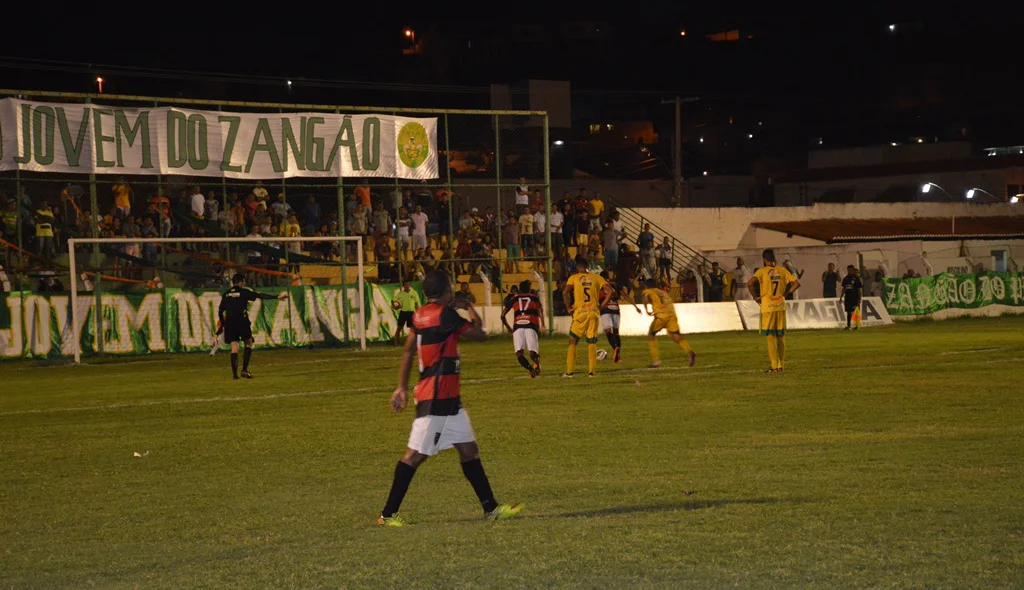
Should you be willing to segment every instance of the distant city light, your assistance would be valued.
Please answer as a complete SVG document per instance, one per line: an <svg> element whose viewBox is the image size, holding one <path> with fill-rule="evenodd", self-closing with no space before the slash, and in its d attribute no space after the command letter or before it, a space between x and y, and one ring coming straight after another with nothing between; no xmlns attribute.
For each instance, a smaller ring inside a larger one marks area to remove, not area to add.
<svg viewBox="0 0 1024 590"><path fill-rule="evenodd" d="M708 171L703 171L703 176L707 176L708 175Z"/></svg>
<svg viewBox="0 0 1024 590"><path fill-rule="evenodd" d="M820 145L824 144L823 143L823 138L821 137L820 136L817 140L817 144Z"/></svg>
<svg viewBox="0 0 1024 590"><path fill-rule="evenodd" d="M699 140L700 143L703 143L704 142L704 138L702 137L700 137Z"/></svg>
<svg viewBox="0 0 1024 590"><path fill-rule="evenodd" d="M289 87L292 86L292 82L291 80L287 80L287 84Z"/></svg>
<svg viewBox="0 0 1024 590"><path fill-rule="evenodd" d="M680 36L686 36L686 30L684 29L682 30L680 30Z"/></svg>
<svg viewBox="0 0 1024 590"><path fill-rule="evenodd" d="M894 147L898 145L898 143L896 142L891 142L891 144L890 145Z"/></svg>
<svg viewBox="0 0 1024 590"><path fill-rule="evenodd" d="M761 121L759 121L758 124L758 126L763 126L763 122Z"/></svg>
<svg viewBox="0 0 1024 590"><path fill-rule="evenodd" d="M412 29L408 28L407 27L404 31L405 38L406 37L412 38L410 37L412 37L414 33L413 33Z"/></svg>
<svg viewBox="0 0 1024 590"><path fill-rule="evenodd" d="M753 139L753 134L749 134L747 135L748 139Z"/></svg>
<svg viewBox="0 0 1024 590"><path fill-rule="evenodd" d="M917 143L919 143L919 144L924 142L923 138L917 138Z"/></svg>
<svg viewBox="0 0 1024 590"><path fill-rule="evenodd" d="M889 31L891 32L895 32L896 26L895 24L890 24L888 27Z"/></svg>
<svg viewBox="0 0 1024 590"><path fill-rule="evenodd" d="M562 140L556 140L552 143L556 146L560 146L564 145L564 141Z"/></svg>
<svg viewBox="0 0 1024 590"><path fill-rule="evenodd" d="M103 92L103 84L104 80L102 77L98 77L97 76L96 81L98 88L98 92L101 93Z"/></svg>

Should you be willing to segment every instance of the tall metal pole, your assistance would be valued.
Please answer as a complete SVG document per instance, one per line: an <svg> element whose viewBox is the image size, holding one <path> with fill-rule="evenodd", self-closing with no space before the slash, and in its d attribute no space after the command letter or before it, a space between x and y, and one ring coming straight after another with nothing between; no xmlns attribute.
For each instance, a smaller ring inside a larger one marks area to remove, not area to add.
<svg viewBox="0 0 1024 590"><path fill-rule="evenodd" d="M496 204L498 212L496 215L495 224L498 225L500 217L501 201L501 163L500 140L500 124L499 115L495 114L493 118L493 122L495 134L495 159L496 181ZM504 287L504 273L503 269L504 261L499 260L498 276L501 287ZM501 249L501 237L499 232L497 247ZM499 295L502 295L500 288ZM508 257L506 252L506 260Z"/></svg>
<svg viewBox="0 0 1024 590"><path fill-rule="evenodd" d="M448 248L454 258L454 233L453 208L454 201L453 197L450 158L451 160L449 133L449 117L447 111L443 116L444 122L444 126L446 162L446 180L448 196L448 233L447 240ZM442 250L441 264L443 269L445 267L444 258L444 250ZM454 269L454 262L450 260L451 266L450 268ZM453 281L457 278L453 276Z"/></svg>
<svg viewBox="0 0 1024 590"><path fill-rule="evenodd" d="M341 282L342 302L341 309L343 317L343 323L344 337L347 344L350 340L349 327L349 309L352 303L348 301L347 282L347 263L348 248L346 242L341 242ZM346 236L343 169L342 159L339 158L340 169L336 178L337 215L338 219L338 236ZM362 298L362 292L360 288L359 295L360 299L359 304L361 319L363 316L362 309L365 303ZM360 282L362 278L361 258L357 258L357 268L360 272ZM335 115L340 115L340 110L335 110ZM360 330L365 331L365 325L361 325ZM361 248L357 252L361 256Z"/></svg>
<svg viewBox="0 0 1024 590"><path fill-rule="evenodd" d="M674 149L675 150L674 159L674 204L678 206L681 202L682 198L682 178L681 155L681 102L678 96L675 99Z"/></svg>
<svg viewBox="0 0 1024 590"><path fill-rule="evenodd" d="M545 227L546 252L547 260L546 276L547 284L547 298L546 305L548 313L548 320L549 334L554 335L553 294L556 288L553 279L553 258L550 217L551 205L551 192L549 122L548 114L545 114L543 118L543 170L545 189L545 203L547 220Z"/></svg>

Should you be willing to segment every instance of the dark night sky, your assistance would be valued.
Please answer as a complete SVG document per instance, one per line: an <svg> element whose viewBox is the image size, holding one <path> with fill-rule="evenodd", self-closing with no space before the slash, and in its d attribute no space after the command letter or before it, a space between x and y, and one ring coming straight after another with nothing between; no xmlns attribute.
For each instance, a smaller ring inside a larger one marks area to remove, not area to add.
<svg viewBox="0 0 1024 590"><path fill-rule="evenodd" d="M563 20L505 16L474 20L439 20L438 14L369 18L336 10L336 16L267 13L251 3L245 10L215 9L231 16L232 28L212 27L206 12L176 13L173 18L139 18L128 24L109 24L95 14L80 17L77 34L49 34L45 44L31 27L10 30L0 54L1 87L92 92L96 75L104 75L106 93L407 106L487 108L489 83L513 83L526 77L571 80L575 112L604 108L606 116L635 116L627 102L654 110L671 90L701 95L703 103L786 122L779 141L798 144L817 134L849 144L889 141L888 135L920 134L950 139L954 129L971 128L973 142L1024 142L1024 108L1017 96L1022 73L1013 15L940 12L934 5L925 11L888 9L857 14L848 9L788 10L763 3L717 3L713 7L681 8L675 3L644 3L643 14L624 12L589 19L607 23L601 39L573 39L559 32ZM431 56L402 56L406 25L414 28ZM708 43L703 35L734 28L755 38L738 43ZM524 44L513 27L517 24L544 25L538 41ZM116 35L79 34L90 27L113 28L127 32ZM513 11L523 17L540 13L524 5ZM291 96L282 81L295 80ZM29 59L67 61L30 64ZM571 17L579 21L591 8ZM475 4L474 15L487 7Z"/></svg>

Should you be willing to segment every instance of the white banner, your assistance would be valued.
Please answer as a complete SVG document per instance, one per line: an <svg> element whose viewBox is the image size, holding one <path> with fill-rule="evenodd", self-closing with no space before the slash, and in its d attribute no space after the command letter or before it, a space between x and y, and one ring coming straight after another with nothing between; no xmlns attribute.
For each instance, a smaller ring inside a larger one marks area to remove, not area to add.
<svg viewBox="0 0 1024 590"><path fill-rule="evenodd" d="M136 175L179 175L244 179L269 179L303 177L374 177L425 180L438 178L436 118L408 118L389 115L349 115L313 112L295 113L241 113L191 110L171 107L128 108L87 104L42 103L8 98L0 100L0 169L58 173Z"/></svg>
<svg viewBox="0 0 1024 590"><path fill-rule="evenodd" d="M786 329L830 329L846 327L846 316L844 308L838 299L787 300ZM861 327L869 327L892 324L892 319L879 297L864 297L861 302ZM736 305L742 318L746 330L760 330L760 305L752 301L737 301Z"/></svg>

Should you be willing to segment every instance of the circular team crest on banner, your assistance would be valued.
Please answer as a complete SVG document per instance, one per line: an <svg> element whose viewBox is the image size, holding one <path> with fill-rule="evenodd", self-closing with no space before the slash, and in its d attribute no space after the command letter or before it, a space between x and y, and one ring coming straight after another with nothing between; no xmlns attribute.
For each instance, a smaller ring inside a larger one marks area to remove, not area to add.
<svg viewBox="0 0 1024 590"><path fill-rule="evenodd" d="M426 161L430 153L429 140L426 129L419 122L411 122L402 126L397 137L397 146L399 157L403 164L410 168L417 168Z"/></svg>

